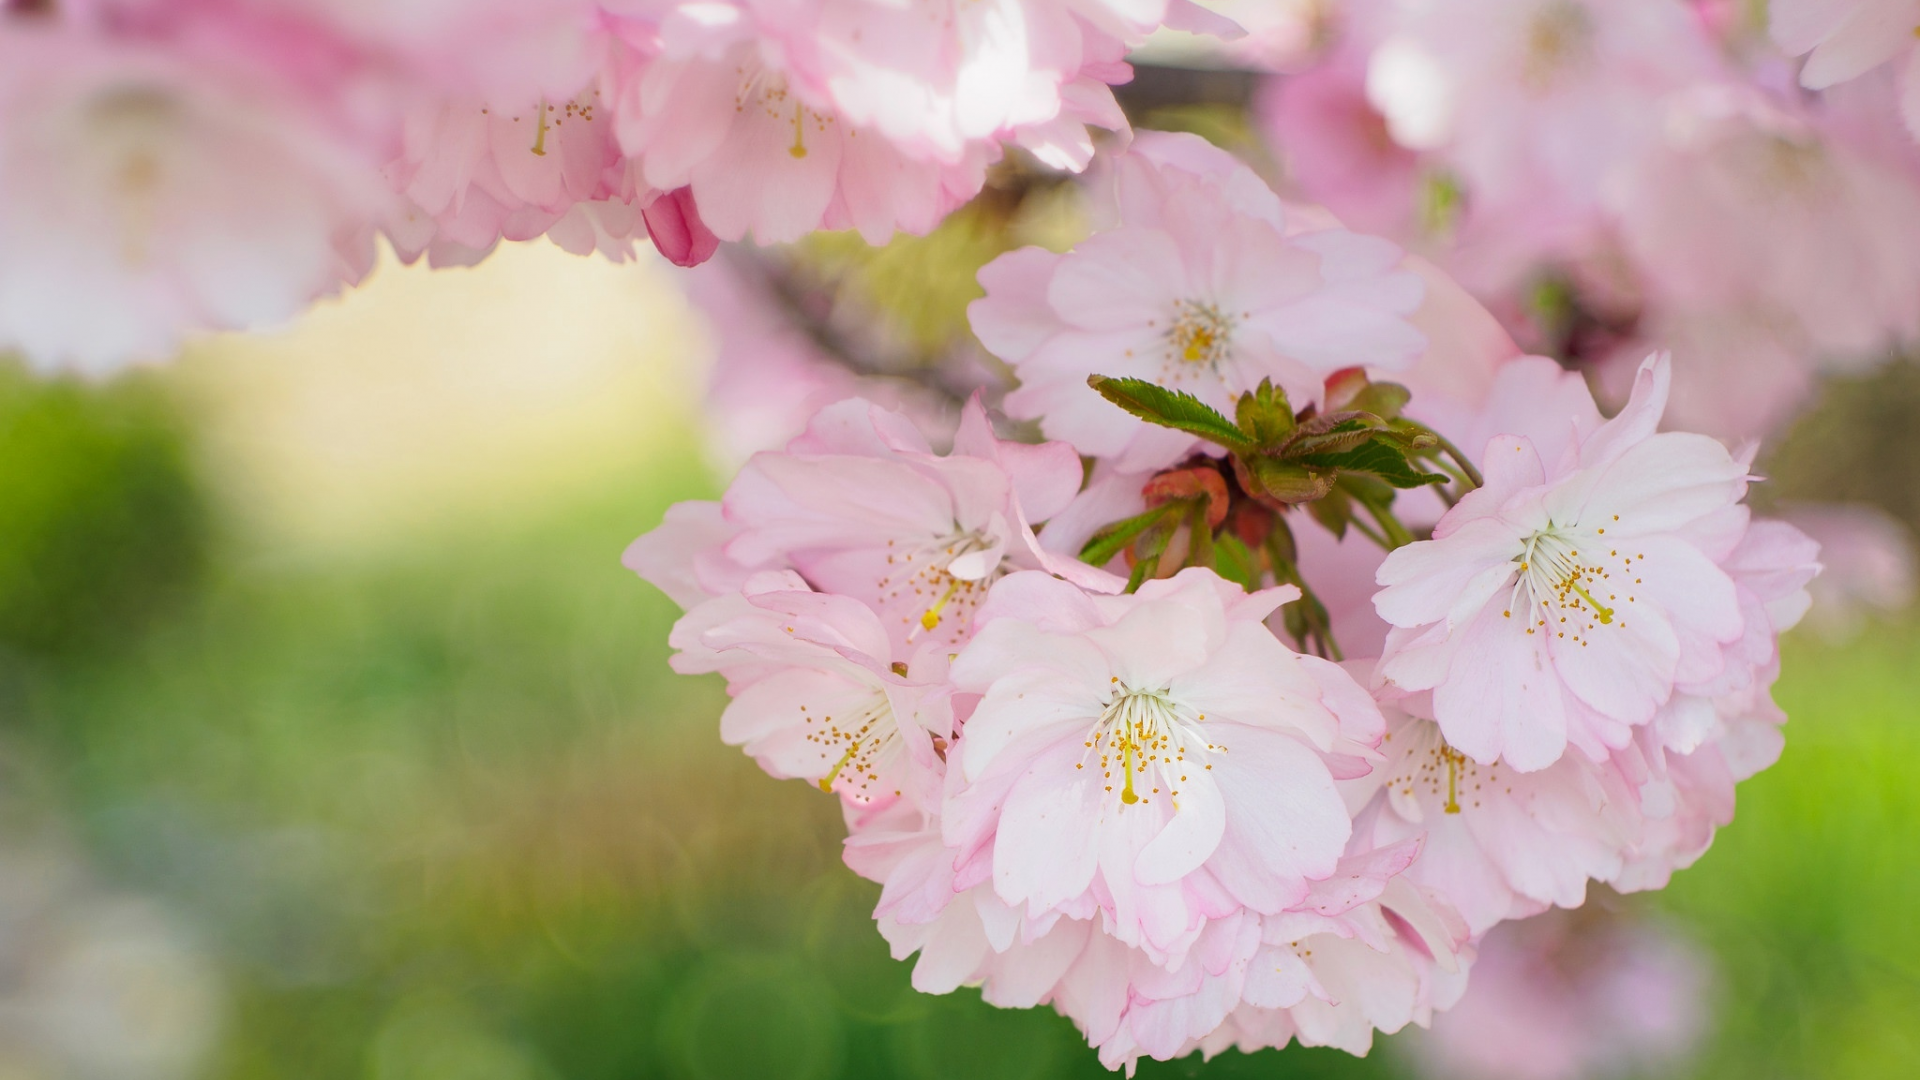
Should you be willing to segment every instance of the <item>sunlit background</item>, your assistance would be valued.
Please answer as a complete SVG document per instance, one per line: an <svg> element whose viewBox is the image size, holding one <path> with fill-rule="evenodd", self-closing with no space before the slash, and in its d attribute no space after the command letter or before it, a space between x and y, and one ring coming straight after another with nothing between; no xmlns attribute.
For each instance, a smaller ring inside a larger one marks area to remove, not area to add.
<svg viewBox="0 0 1920 1080"><path fill-rule="evenodd" d="M0 1078L492 1080L1103 1076L1104 1071L1064 1019L914 993L868 918L878 890L839 866L836 807L800 782L774 783L715 737L721 686L668 672L666 635L677 609L619 565L620 550L677 499L713 496L722 480L699 414L711 338L664 265L577 259L543 243L504 250L477 269L432 272L385 264L364 287L279 333L204 342L173 366L98 384L0 376ZM1882 620L1847 638L1791 637L1778 697L1792 718L1782 763L1742 786L1739 814L1705 858L1659 895L1591 900L1634 910L1699 951L1706 1035L1671 1076L1893 1078L1920 1063L1920 722L1920 632ZM1920 371L1898 363L1862 381L1836 383L1770 462L1772 497L1865 498L1920 526ZM1319 1049L1142 1065L1142 1076L1395 1076L1406 1055L1398 1035L1362 1061Z"/></svg>

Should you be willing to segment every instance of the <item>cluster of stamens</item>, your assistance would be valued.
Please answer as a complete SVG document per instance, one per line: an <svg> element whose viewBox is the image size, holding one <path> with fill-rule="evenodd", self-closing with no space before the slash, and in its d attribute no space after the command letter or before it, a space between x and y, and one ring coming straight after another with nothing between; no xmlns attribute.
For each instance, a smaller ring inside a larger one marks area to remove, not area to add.
<svg viewBox="0 0 1920 1080"><path fill-rule="evenodd" d="M1634 567L1645 556L1611 545L1601 554L1606 528L1598 528L1590 540L1578 541L1573 530L1551 525L1527 538L1522 551L1514 560L1517 570L1505 617L1525 620L1527 634L1549 635L1586 647L1599 627L1622 629L1627 625L1624 614L1638 599L1633 587L1643 584Z"/></svg>
<svg viewBox="0 0 1920 1080"><path fill-rule="evenodd" d="M736 112L744 112L750 107L762 108L769 118L792 125L794 141L787 150L794 159L806 158L808 152L805 141L805 132L810 124L817 134L823 134L834 117L809 108L790 92L784 77L758 67L751 69L744 65L735 68L740 80L735 99Z"/></svg>
<svg viewBox="0 0 1920 1080"><path fill-rule="evenodd" d="M818 783L822 791L831 793L837 788L853 798L864 801L883 793L872 790L889 760L900 750L901 740L889 700L883 691L877 691L837 719L832 715L815 715L803 704L801 711L806 740L819 746L824 760L832 764Z"/></svg>
<svg viewBox="0 0 1920 1080"><path fill-rule="evenodd" d="M1206 715L1196 713L1170 698L1166 690L1133 690L1113 676L1111 691L1094 728L1085 741L1086 754L1076 768L1099 767L1105 792L1118 790L1122 805L1150 805L1155 797L1163 796L1177 808L1180 789L1193 769L1210 770L1213 766L1205 760L1207 754L1227 752L1225 747L1209 743L1200 731Z"/></svg>
<svg viewBox="0 0 1920 1080"><path fill-rule="evenodd" d="M911 549L901 549L894 540L888 540L887 570L876 582L879 606L889 614L899 610L901 623L908 626L908 640L946 628L949 644L961 645L973 612L999 574L991 573L979 580L957 579L948 569L958 557L990 546L979 534L968 532L940 538Z"/></svg>
<svg viewBox="0 0 1920 1080"><path fill-rule="evenodd" d="M1448 814L1460 814L1465 804L1478 809L1489 786L1502 786L1499 764L1484 767L1451 746L1439 734L1437 728L1426 725L1431 734L1431 744L1406 753L1399 767L1388 780L1388 788L1407 798L1431 797L1441 801L1443 811ZM1385 740L1390 743L1394 737L1389 733Z"/></svg>
<svg viewBox="0 0 1920 1080"><path fill-rule="evenodd" d="M1173 308L1173 318L1164 335L1167 345L1163 358L1163 383L1218 374L1219 363L1231 357L1231 342L1236 320L1213 303L1193 300L1175 300Z"/></svg>

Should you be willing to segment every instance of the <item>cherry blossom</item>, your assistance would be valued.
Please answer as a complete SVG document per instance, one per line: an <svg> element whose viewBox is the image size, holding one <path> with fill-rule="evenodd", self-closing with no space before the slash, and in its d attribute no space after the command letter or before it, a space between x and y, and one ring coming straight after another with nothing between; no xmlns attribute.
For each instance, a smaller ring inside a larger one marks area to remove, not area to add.
<svg viewBox="0 0 1920 1080"><path fill-rule="evenodd" d="M365 273L372 251L359 245L360 224L383 200L370 165L380 153L291 86L253 70L196 63L140 43L107 41L54 26L21 28L0 26L0 215L0 349L18 348L42 364L69 363L87 371L104 372L132 358L164 359L191 330L259 328L288 319L316 298Z"/></svg>
<svg viewBox="0 0 1920 1080"><path fill-rule="evenodd" d="M1399 268L1400 250L1383 241L1332 228L1290 235L1281 203L1251 171L1191 136L1142 137L1116 170L1120 222L1059 256L1033 248L1006 255L980 271L987 295L969 309L973 326L987 348L1016 368L1023 385L1005 399L1009 415L1038 420L1045 432L1132 472L1172 464L1194 447L1194 437L1147 425L1114 408L1085 384L1089 374L1144 378L1193 395L1230 413L1233 398L1271 377L1301 404L1318 397L1326 373L1361 363L1390 370L1408 365L1421 351L1422 337L1404 319L1420 304L1418 277Z"/></svg>
<svg viewBox="0 0 1920 1080"><path fill-rule="evenodd" d="M1315 881L1331 876L1351 829L1333 785L1333 774L1361 772L1379 726L1379 711L1351 679L1332 664L1291 653L1263 625L1267 614L1297 593L1286 587L1249 595L1206 570L1191 569L1125 597L1100 597L1039 573L1015 574L996 586L978 615L981 630L954 662L954 686L984 696L966 724L958 749L963 772L945 815L946 840L964 852L992 844L992 884L1002 899L1036 917L1051 911L1081 919L1099 914L1116 941L1143 949L1156 964L1175 962L1192 948L1208 921L1243 909L1275 913L1300 902Z"/></svg>
<svg viewBox="0 0 1920 1080"><path fill-rule="evenodd" d="M897 658L877 615L856 600L814 592L791 571L772 571L750 577L738 593L717 597L690 611L676 626L669 642L680 650L671 663L681 673L719 672L727 677L732 701L720 720L722 740L740 746L776 778L804 778L859 805L901 797L908 782L908 759L931 757L934 737L945 739L952 731L944 684L945 660L937 649L909 660Z"/></svg>
<svg viewBox="0 0 1920 1080"><path fill-rule="evenodd" d="M1449 744L1478 762L1534 771L1556 762L1569 741L1599 761L1672 698L1675 683L1715 677L1724 666L1722 651L1743 633L1733 580L1702 548L1695 532L1721 527L1746 489L1746 466L1706 436L1653 431L1667 402L1668 360L1656 355L1643 366L1627 409L1582 441L1576 453L1549 467L1525 437L1503 436L1490 441L1482 467L1488 485L1469 494L1435 526L1434 538L1394 551L1379 570L1376 608L1394 628L1376 677L1405 691L1433 690L1433 711Z"/></svg>
<svg viewBox="0 0 1920 1080"><path fill-rule="evenodd" d="M785 561L821 589L862 599L882 615L892 635L904 645L928 635L950 646L965 643L973 613L995 580L1014 570L1045 568L1105 591L1118 591L1120 580L1041 549L1031 529L1070 501L1083 471L1071 447L1059 443L1031 446L997 439L977 398L965 409L951 456L935 455L911 420L856 398L825 408L783 452L757 454L737 476L723 502L727 518L742 529L725 547L729 557L755 567Z"/></svg>
<svg viewBox="0 0 1920 1080"><path fill-rule="evenodd" d="M1767 9L1774 41L1789 55L1808 57L1800 73L1800 84L1816 91L1853 79L1889 61L1898 64L1901 84L1900 103L1908 128L1920 139L1920 50L1915 49L1916 32L1920 30L1920 8L1910 0L1772 0Z"/></svg>

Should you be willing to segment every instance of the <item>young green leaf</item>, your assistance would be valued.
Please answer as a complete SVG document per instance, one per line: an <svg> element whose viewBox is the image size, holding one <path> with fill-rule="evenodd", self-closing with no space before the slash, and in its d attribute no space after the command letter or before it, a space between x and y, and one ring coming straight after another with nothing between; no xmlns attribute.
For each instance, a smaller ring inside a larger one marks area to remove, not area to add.
<svg viewBox="0 0 1920 1080"><path fill-rule="evenodd" d="M1171 515L1178 514L1182 508L1178 503L1169 503L1124 520L1107 525L1096 531L1079 553L1080 560L1094 566L1103 566L1150 527Z"/></svg>
<svg viewBox="0 0 1920 1080"><path fill-rule="evenodd" d="M1248 437L1222 414L1188 394L1166 388L1145 380L1091 375L1087 383L1110 401L1136 416L1149 422L1187 432L1232 450L1249 450L1252 444Z"/></svg>
<svg viewBox="0 0 1920 1080"><path fill-rule="evenodd" d="M1420 472L1411 465L1404 451L1388 442L1376 439L1343 452L1302 456L1299 460L1303 464L1329 469L1370 474L1396 488L1411 488L1448 482L1444 474Z"/></svg>
<svg viewBox="0 0 1920 1080"><path fill-rule="evenodd" d="M1264 379L1255 391L1241 395L1236 403L1236 420L1240 429L1261 449L1270 449L1279 445L1295 430L1295 418L1293 410L1284 392L1273 386L1270 379Z"/></svg>

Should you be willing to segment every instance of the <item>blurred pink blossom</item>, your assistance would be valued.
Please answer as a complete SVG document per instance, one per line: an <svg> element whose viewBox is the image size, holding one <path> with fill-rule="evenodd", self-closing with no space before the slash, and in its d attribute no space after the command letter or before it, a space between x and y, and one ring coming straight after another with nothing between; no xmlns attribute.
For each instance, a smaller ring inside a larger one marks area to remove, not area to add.
<svg viewBox="0 0 1920 1080"><path fill-rule="evenodd" d="M1695 946L1661 925L1585 909L1576 913L1551 913L1495 929L1479 946L1471 985L1459 1003L1433 1023L1431 1033L1414 1040L1407 1058L1420 1074L1442 1080L1587 1080L1671 1068L1692 1050L1707 1029L1709 974L1706 960Z"/></svg>

